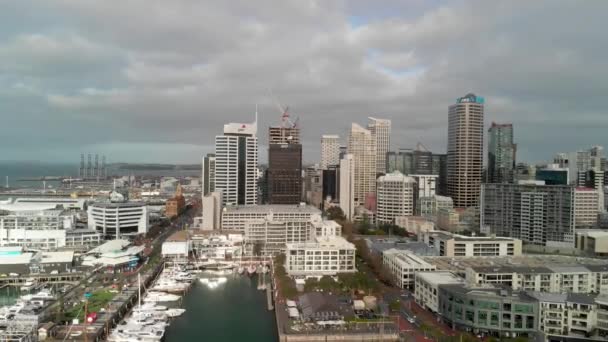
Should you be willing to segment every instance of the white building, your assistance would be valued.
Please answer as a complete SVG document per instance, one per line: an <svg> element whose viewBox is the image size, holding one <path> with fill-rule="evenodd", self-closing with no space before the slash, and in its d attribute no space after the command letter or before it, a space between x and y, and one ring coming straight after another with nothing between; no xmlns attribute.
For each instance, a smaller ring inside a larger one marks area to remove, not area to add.
<svg viewBox="0 0 608 342"><path fill-rule="evenodd" d="M433 222L437 222L437 216L440 210L443 209L449 210L454 208L453 201L450 197L436 195L428 197L422 197L418 198L417 206L419 215L433 221Z"/></svg>
<svg viewBox="0 0 608 342"><path fill-rule="evenodd" d="M434 248L438 253L439 256L455 257L474 257L507 256L518 256L522 254L522 240L505 237L465 236L452 233L445 231L424 231L419 236L419 240Z"/></svg>
<svg viewBox="0 0 608 342"><path fill-rule="evenodd" d="M340 175L339 179L340 184L339 191L339 204L347 220L352 220L355 211L354 194L354 158L352 154L346 154L343 159L340 160Z"/></svg>
<svg viewBox="0 0 608 342"><path fill-rule="evenodd" d="M595 296L577 294L532 292L528 294L538 301L539 311L539 329L545 337L550 336L554 337L559 336L569 337L584 336L589 336L596 330L598 313Z"/></svg>
<svg viewBox="0 0 608 342"><path fill-rule="evenodd" d="M414 215L414 192L415 180L411 177L405 176L398 171L394 171L393 173L382 176L377 179L377 219L378 223L394 223L395 217L406 216L410 216Z"/></svg>
<svg viewBox="0 0 608 342"><path fill-rule="evenodd" d="M395 218L395 224L401 228L405 229L408 233L419 236L425 232L431 231L435 230L435 223L423 217L417 216L400 216Z"/></svg>
<svg viewBox="0 0 608 342"><path fill-rule="evenodd" d="M145 203L139 202L100 202L89 205L87 213L88 215L88 227L102 233L104 236L118 239L122 237L144 234L148 232L149 217L148 210Z"/></svg>
<svg viewBox="0 0 608 342"><path fill-rule="evenodd" d="M355 246L339 236L331 237L317 237L314 242L298 243L288 243L286 246L286 260L285 264L287 273L292 276L314 276L335 275L339 273L352 273L356 272L355 263L355 256L356 250Z"/></svg>
<svg viewBox="0 0 608 342"><path fill-rule="evenodd" d="M236 205L257 205L258 156L257 123L257 117L255 122L251 124L231 123L224 125L224 134L216 136L215 141L215 189L222 192L223 205L229 204Z"/></svg>
<svg viewBox="0 0 608 342"><path fill-rule="evenodd" d="M376 149L376 173L386 173L386 156L390 148L391 121L387 119L380 119L372 117L369 117L370 122L368 124L368 128L372 135L375 141Z"/></svg>
<svg viewBox="0 0 608 342"><path fill-rule="evenodd" d="M415 197L416 199L424 197L430 197L436 195L436 190L438 175L428 175L412 174L408 176L413 177L416 182L416 190Z"/></svg>
<svg viewBox="0 0 608 342"><path fill-rule="evenodd" d="M27 210L28 207L38 207L37 205L29 204L23 204L12 207L22 209L15 211L10 211L0 210L0 246L18 246L27 247L35 249L53 249L66 246L66 232L75 228L75 216L67 211L62 209L32 210Z"/></svg>
<svg viewBox="0 0 608 342"><path fill-rule="evenodd" d="M577 187L574 192L574 222L576 229L589 228L593 228L597 227L599 211L598 212L599 206L598 204L599 198L598 190L591 188L581 187Z"/></svg>
<svg viewBox="0 0 608 342"><path fill-rule="evenodd" d="M438 312L439 300L439 285L458 284L464 284L464 280L461 278L448 271L438 271L436 272L418 272L415 276L415 299L418 304L424 308L430 309L433 312Z"/></svg>
<svg viewBox="0 0 608 342"><path fill-rule="evenodd" d="M376 193L376 138L372 135L371 131L355 123L352 123L348 144L348 153L353 155L354 169L354 200L356 204L361 204L365 203L366 196Z"/></svg>
<svg viewBox="0 0 608 342"><path fill-rule="evenodd" d="M18 208L28 208L31 210L37 210L54 209L58 207L63 207L64 209L79 210L85 210L87 200L83 198L61 197L25 197L21 198L17 198L11 203L7 204L0 204L0 210L4 209L7 210L21 210Z"/></svg>
<svg viewBox="0 0 608 342"><path fill-rule="evenodd" d="M207 195L203 197L202 206L202 224L201 228L204 230L217 230L221 228L221 223L222 201L220 192L212 192Z"/></svg>
<svg viewBox="0 0 608 342"><path fill-rule="evenodd" d="M408 288L412 289L414 285L415 273L418 272L427 272L436 270L436 266L431 264L409 251L395 249L393 248L382 252L383 260L383 264L389 269L399 287L404 288Z"/></svg>
<svg viewBox="0 0 608 342"><path fill-rule="evenodd" d="M322 135L321 140L321 168L326 170L328 166L335 165L339 165L340 161L340 137L337 135Z"/></svg>

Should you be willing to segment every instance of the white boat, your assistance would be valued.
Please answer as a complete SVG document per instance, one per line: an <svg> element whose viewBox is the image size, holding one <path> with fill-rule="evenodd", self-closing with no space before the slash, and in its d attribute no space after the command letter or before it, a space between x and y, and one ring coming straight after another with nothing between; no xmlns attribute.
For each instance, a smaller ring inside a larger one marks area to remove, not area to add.
<svg viewBox="0 0 608 342"><path fill-rule="evenodd" d="M159 312L166 311L168 307L160 305L156 305L155 303L150 302L138 306L133 309L134 312Z"/></svg>
<svg viewBox="0 0 608 342"><path fill-rule="evenodd" d="M165 312L168 317L172 318L180 316L187 311L185 309L175 308L171 308L173 309L169 309Z"/></svg>
<svg viewBox="0 0 608 342"><path fill-rule="evenodd" d="M173 293L180 293L186 291L190 285L190 284L186 283L182 283L174 281L167 280L165 281L160 281L152 287L152 290Z"/></svg>
<svg viewBox="0 0 608 342"><path fill-rule="evenodd" d="M245 271L245 268L241 266L239 266L238 269L238 273L242 275Z"/></svg>
<svg viewBox="0 0 608 342"><path fill-rule="evenodd" d="M178 295L165 293L163 292L150 292L144 297L144 302L170 302L179 300L181 297Z"/></svg>
<svg viewBox="0 0 608 342"><path fill-rule="evenodd" d="M247 271L250 276L256 273L257 269L254 265L250 265L247 269Z"/></svg>

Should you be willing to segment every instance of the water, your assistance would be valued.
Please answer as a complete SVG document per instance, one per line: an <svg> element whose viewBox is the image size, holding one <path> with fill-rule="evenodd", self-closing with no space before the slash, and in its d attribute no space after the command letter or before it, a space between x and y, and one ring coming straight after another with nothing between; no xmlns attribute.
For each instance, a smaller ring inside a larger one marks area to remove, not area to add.
<svg viewBox="0 0 608 342"><path fill-rule="evenodd" d="M44 183L35 181L19 181L20 178L36 178L46 176L68 176L76 177L78 172L77 165L71 164L57 164L34 162L12 162L0 161L0 187L4 187L6 182L6 177L9 176L9 186L16 188L37 188L42 189ZM54 182L50 181L46 184L54 187L59 185L59 182Z"/></svg>
<svg viewBox="0 0 608 342"><path fill-rule="evenodd" d="M255 342L269 342L278 341L277 331L274 311L267 310L266 295L264 291L257 291L257 279L244 276L228 276L229 281L214 289L210 289L196 280L192 288L184 298L184 307L187 311L180 317L174 320L166 331L165 341L170 342L195 341L213 341L238 342L242 341Z"/></svg>

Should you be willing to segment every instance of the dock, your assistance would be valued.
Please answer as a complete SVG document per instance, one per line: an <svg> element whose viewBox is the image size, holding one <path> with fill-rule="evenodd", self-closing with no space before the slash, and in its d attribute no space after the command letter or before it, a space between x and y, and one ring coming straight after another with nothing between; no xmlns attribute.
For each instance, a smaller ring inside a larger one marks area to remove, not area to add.
<svg viewBox="0 0 608 342"><path fill-rule="evenodd" d="M274 306L273 306L271 285L269 284L266 288L266 293L268 309L270 311L274 310Z"/></svg>

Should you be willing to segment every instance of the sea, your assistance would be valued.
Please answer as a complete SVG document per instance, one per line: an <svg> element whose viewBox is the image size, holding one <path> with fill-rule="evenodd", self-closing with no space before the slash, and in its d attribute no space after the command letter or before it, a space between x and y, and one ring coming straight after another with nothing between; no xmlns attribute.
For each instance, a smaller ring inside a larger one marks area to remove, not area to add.
<svg viewBox="0 0 608 342"><path fill-rule="evenodd" d="M187 310L183 315L172 321L166 332L164 341L169 342L195 341L240 342L271 342L278 341L278 335L274 311L267 310L266 293L257 289L257 282L255 276L251 278L238 275L230 275L227 282L211 289L197 280L183 299L182 307Z"/></svg>

